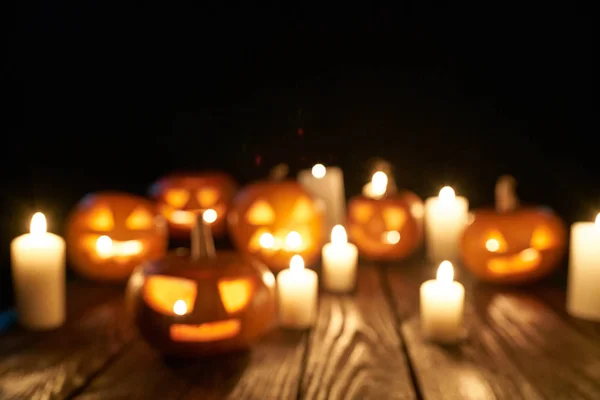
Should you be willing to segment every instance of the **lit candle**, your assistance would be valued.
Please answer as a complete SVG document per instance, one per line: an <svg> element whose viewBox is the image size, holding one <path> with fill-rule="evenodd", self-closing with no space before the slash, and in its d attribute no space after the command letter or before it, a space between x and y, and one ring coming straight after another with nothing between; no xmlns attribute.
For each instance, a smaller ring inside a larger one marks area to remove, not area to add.
<svg viewBox="0 0 600 400"><path fill-rule="evenodd" d="M326 212L326 223L324 228L324 232L329 232L336 224L344 224L346 212L345 207L345 193L343 177L343 173L341 169L337 167L326 167L322 164L316 164L309 170L304 170L300 171L297 178L299 183L310 193L324 204Z"/></svg>
<svg viewBox="0 0 600 400"><path fill-rule="evenodd" d="M420 308L421 328L424 335L428 340L444 343L454 343L463 337L464 289L463 285L453 280L454 274L452 263L448 261L443 261L438 268L436 280L429 280L423 283L420 288Z"/></svg>
<svg viewBox="0 0 600 400"><path fill-rule="evenodd" d="M331 243L325 244L322 250L322 270L325 289L332 292L342 293L351 291L355 287L358 252L356 245L347 242L347 235L344 227L340 225L336 225L331 232Z"/></svg>
<svg viewBox="0 0 600 400"><path fill-rule="evenodd" d="M44 215L38 212L31 218L30 233L22 235L14 239L11 244L11 261L17 312L20 322L24 327L35 330L45 330L54 329L62 325L65 319L65 241L57 235L47 232L46 220Z"/></svg>
<svg viewBox="0 0 600 400"><path fill-rule="evenodd" d="M425 227L427 250L427 256L430 261L434 263L438 263L444 260L459 261L459 241L468 220L468 210L469 206L468 201L465 197L457 196L452 188L447 186L441 189L438 197L432 197L427 199L425 203Z"/></svg>
<svg viewBox="0 0 600 400"><path fill-rule="evenodd" d="M594 222L576 222L571 227L571 233L569 266L566 309L571 315L581 318L600 321L600 292L599 288L600 278L600 213Z"/></svg>
<svg viewBox="0 0 600 400"><path fill-rule="evenodd" d="M291 260L289 268L280 272L277 277L277 285L279 308L279 315L280 325L287 328L304 329L308 328L314 324L317 314L318 284L318 276L314 271L304 268L304 261L300 255L294 255Z"/></svg>
<svg viewBox="0 0 600 400"><path fill-rule="evenodd" d="M371 181L364 185L362 192L365 197L376 199L379 199L385 196L388 188L388 177L386 173L382 171L378 171L373 174Z"/></svg>

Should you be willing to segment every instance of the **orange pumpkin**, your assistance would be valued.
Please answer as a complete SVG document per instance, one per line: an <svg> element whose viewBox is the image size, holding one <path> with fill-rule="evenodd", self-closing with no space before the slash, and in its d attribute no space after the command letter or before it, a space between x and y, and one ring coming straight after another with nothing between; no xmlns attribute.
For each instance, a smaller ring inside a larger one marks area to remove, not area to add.
<svg viewBox="0 0 600 400"><path fill-rule="evenodd" d="M362 196L357 196L350 199L348 207L348 230L350 239L358 247L360 255L366 258L376 260L396 260L405 258L412 254L422 243L423 235L422 219L423 215L423 202L417 195L409 191L397 191L393 184L389 184L387 176L384 171L379 171L374 174L371 182L365 186Z"/></svg>
<svg viewBox="0 0 600 400"><path fill-rule="evenodd" d="M170 253L163 259L140 266L131 277L126 291L126 304L142 336L155 348L164 354L182 356L198 356L215 354L247 348L273 326L275 315L275 278L268 269L257 262L250 263L232 252L215 253L210 231L207 226L199 241L193 241L191 253L184 249Z"/></svg>
<svg viewBox="0 0 600 400"><path fill-rule="evenodd" d="M155 205L147 199L125 193L108 192L87 195L77 204L71 215L67 224L66 240L70 264L76 272L89 279L103 281L125 281L137 265L147 260L160 258L166 253L168 236L166 223L162 217L158 215Z"/></svg>
<svg viewBox="0 0 600 400"><path fill-rule="evenodd" d="M554 271L559 265L565 253L566 248L567 232L564 222L550 209L543 207L520 207L515 192L515 182L512 177L502 176L496 186L496 209L481 209L473 212L471 221L464 231L461 243L461 253L464 263L475 276L484 281L499 283L514 284L531 282L546 276Z"/></svg>
<svg viewBox="0 0 600 400"><path fill-rule="evenodd" d="M292 256L300 254L308 265L314 263L319 257L323 243L324 210L297 181L281 180L287 171L284 167L282 175L277 167L272 174L272 180L262 181L246 186L234 198L228 218L230 236L238 250L259 260L274 270L280 270L288 267Z"/></svg>
<svg viewBox="0 0 600 400"><path fill-rule="evenodd" d="M208 209L214 209L217 218L211 224L214 236L223 236L226 232L226 216L232 199L237 188L236 182L229 175L219 172L191 173L178 173L160 178L151 188L151 195L157 201L160 213L167 219L171 236L178 238L188 238L195 221L196 214Z"/></svg>

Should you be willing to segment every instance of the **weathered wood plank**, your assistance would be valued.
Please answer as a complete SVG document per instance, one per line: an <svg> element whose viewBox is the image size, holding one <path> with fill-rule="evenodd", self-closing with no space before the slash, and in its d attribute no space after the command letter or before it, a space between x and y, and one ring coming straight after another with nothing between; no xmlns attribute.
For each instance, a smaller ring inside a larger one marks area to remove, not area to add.
<svg viewBox="0 0 600 400"><path fill-rule="evenodd" d="M238 399L295 399L299 383L302 360L306 343L302 334L283 332L276 330L269 334L250 351L202 359L190 360L165 359L140 340L127 353L93 381L76 399L81 400L108 399L159 399L163 400L178 399L221 399L225 398Z"/></svg>
<svg viewBox="0 0 600 400"><path fill-rule="evenodd" d="M310 337L307 364L301 387L301 398L310 399L415 399L416 395L397 331L396 321L382 290L379 273L375 267L361 267L359 271L358 286L355 294L346 296L321 295L318 322Z"/></svg>
<svg viewBox="0 0 600 400"><path fill-rule="evenodd" d="M0 360L0 396L3 400L18 399L61 399L66 398L84 384L92 376L102 369L106 363L116 356L132 338L132 332L124 322L122 298L116 297L109 301L91 308L84 312L78 320L72 320L68 324L45 338L18 352L4 355Z"/></svg>
<svg viewBox="0 0 600 400"><path fill-rule="evenodd" d="M509 400L564 399L600 399L600 344L581 333L540 300L528 293L526 287L519 289L504 289L478 284L464 274L462 280L467 288L465 325L469 331L468 339L459 345L451 347L444 347L425 342L422 338L419 326L418 303L418 289L421 282L434 276L434 269L422 265L403 270L387 268L386 274L396 306L403 320L402 331L423 398L427 400L448 399L505 399Z"/></svg>

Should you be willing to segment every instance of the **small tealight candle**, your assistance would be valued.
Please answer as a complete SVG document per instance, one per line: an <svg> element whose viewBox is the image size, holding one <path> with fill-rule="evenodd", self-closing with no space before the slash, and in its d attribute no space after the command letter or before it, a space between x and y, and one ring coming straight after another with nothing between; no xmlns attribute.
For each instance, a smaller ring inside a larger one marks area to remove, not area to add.
<svg viewBox="0 0 600 400"><path fill-rule="evenodd" d="M468 221L468 212L469 204L467 198L460 196L456 196L454 191L451 187L447 186L440 190L438 197L432 197L427 199L425 203L425 228L427 251L427 258L434 263L438 263L444 260L459 261L459 240Z"/></svg>
<svg viewBox="0 0 600 400"><path fill-rule="evenodd" d="M336 224L344 224L346 212L345 203L345 191L342 170L338 167L330 166L326 167L322 164L316 164L309 170L303 170L298 173L298 182L310 193L317 199L319 199L325 207L326 223L323 230L328 233Z"/></svg>
<svg viewBox="0 0 600 400"><path fill-rule="evenodd" d="M304 268L304 261L300 255L294 255L290 262L290 267L280 272L277 277L277 285L279 309L279 319L281 327L296 329L304 329L308 328L314 324L317 316L318 284L318 277L315 271Z"/></svg>
<svg viewBox="0 0 600 400"><path fill-rule="evenodd" d="M57 235L47 232L47 226L45 216L38 212L31 218L30 233L19 236L11 242L11 264L14 283L15 300L19 321L24 327L34 330L49 330L54 329L62 325L66 319L65 282L65 240Z"/></svg>
<svg viewBox="0 0 600 400"><path fill-rule="evenodd" d="M344 227L340 225L336 225L331 232L331 243L325 244L322 250L322 270L325 289L332 292L340 293L349 292L355 287L358 252L357 247L353 244L347 242L347 235Z"/></svg>
<svg viewBox="0 0 600 400"><path fill-rule="evenodd" d="M571 235L569 265L566 310L573 316L585 319L600 321L600 291L598 285L600 281L600 213L594 222L576 222L571 227Z"/></svg>
<svg viewBox="0 0 600 400"><path fill-rule="evenodd" d="M421 285L420 292L420 310L421 326L422 332L426 339L437 342L446 344L455 343L463 337L464 333L463 324L464 302L464 289L463 285L453 280L454 274L452 263L446 260L441 263L438 269L436 280L428 280Z"/></svg>

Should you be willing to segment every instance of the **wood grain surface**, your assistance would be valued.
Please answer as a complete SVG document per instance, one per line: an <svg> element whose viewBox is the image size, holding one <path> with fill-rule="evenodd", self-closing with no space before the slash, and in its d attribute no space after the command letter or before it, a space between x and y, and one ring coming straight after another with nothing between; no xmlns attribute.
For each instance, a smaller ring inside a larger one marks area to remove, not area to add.
<svg viewBox="0 0 600 400"><path fill-rule="evenodd" d="M123 309L123 288L75 281L68 288L68 322L54 332L28 332L17 326L0 337L0 400L26 399L144 399L171 400L218 399L292 399L374 399L559 400L600 400L600 323L580 320L569 316L564 309L565 287L559 280L518 288L497 287L478 283L458 266L455 277L465 285L465 340L454 346L441 346L424 341L419 328L418 296L420 283L435 276L436 267L416 259L402 266L362 264L359 270L357 290L349 295L320 294L318 321L311 330L303 332L274 329L249 351L205 359L187 360L163 358L138 337Z"/></svg>

